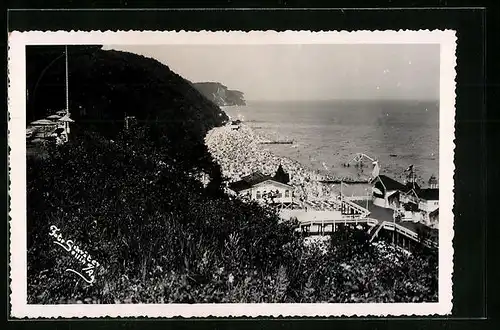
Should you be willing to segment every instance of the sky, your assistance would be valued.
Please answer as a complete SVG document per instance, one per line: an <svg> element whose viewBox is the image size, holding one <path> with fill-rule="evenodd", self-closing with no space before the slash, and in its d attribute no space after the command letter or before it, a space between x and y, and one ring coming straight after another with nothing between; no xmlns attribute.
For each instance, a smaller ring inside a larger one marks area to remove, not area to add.
<svg viewBox="0 0 500 330"><path fill-rule="evenodd" d="M439 91L440 49L438 44L398 44L393 45L371 44L308 44L304 45L184 45L122 46L112 45L103 47L130 52L153 58L169 66L171 70L193 82L217 81L230 88L243 91L246 100L283 100L386 99L439 100Z"/></svg>

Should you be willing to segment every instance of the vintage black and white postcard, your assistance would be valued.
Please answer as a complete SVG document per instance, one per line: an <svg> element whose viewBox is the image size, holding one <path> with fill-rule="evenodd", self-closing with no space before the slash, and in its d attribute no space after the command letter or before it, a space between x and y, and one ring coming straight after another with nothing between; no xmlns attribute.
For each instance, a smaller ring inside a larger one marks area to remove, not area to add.
<svg viewBox="0 0 500 330"><path fill-rule="evenodd" d="M290 31L150 32L146 31L110 32L13 32L9 34L9 73L10 259L11 317L47 318L58 317L220 317L448 315L452 310L455 80L455 31L336 31L324 32Z"/></svg>

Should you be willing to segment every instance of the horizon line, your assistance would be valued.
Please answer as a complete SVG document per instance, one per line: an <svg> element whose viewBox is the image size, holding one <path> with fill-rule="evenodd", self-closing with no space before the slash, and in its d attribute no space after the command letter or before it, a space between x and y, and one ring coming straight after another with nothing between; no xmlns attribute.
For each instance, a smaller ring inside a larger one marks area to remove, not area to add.
<svg viewBox="0 0 500 330"><path fill-rule="evenodd" d="M435 102L439 102L441 99L427 99L421 98L423 99L414 98L416 99L410 98L333 98L331 99L245 99L246 102L262 101L271 102L294 102L329 101L406 101Z"/></svg>

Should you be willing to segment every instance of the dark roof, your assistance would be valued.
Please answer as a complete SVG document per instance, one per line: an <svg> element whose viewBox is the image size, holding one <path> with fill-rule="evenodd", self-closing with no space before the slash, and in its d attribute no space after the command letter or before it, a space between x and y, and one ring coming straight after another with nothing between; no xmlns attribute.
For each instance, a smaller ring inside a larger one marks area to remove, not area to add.
<svg viewBox="0 0 500 330"><path fill-rule="evenodd" d="M435 188L428 188L424 189L420 189L418 192L419 199L420 198L421 198L425 200L439 200L439 189Z"/></svg>
<svg viewBox="0 0 500 330"><path fill-rule="evenodd" d="M252 185L254 185L267 180L272 178L270 177L272 176L262 174L261 172L255 172L251 174L243 177L242 176L241 180L246 182Z"/></svg>
<svg viewBox="0 0 500 330"><path fill-rule="evenodd" d="M251 187L260 183L268 180L272 180L281 183L286 183L276 179L275 177L269 175L265 175L259 172L255 172L251 174L243 177L242 177L240 181L233 182L229 184L229 188L237 192L251 188Z"/></svg>
<svg viewBox="0 0 500 330"><path fill-rule="evenodd" d="M400 193L401 192L397 191L388 196L388 198L392 199L397 198L399 201L399 197Z"/></svg>
<svg viewBox="0 0 500 330"><path fill-rule="evenodd" d="M246 182L242 180L239 181L230 183L229 184L229 188L234 191L237 192L239 192L250 188L252 186Z"/></svg>
<svg viewBox="0 0 500 330"><path fill-rule="evenodd" d="M274 180L281 183L288 184L290 180L290 178L289 174L285 172L281 164L280 164L274 176Z"/></svg>
<svg viewBox="0 0 500 330"><path fill-rule="evenodd" d="M434 216L438 216L439 214L439 208L437 208L437 209L429 213L429 216L433 217Z"/></svg>
<svg viewBox="0 0 500 330"><path fill-rule="evenodd" d="M407 187L403 184L387 176L383 175L379 175L378 177L379 179L383 184L385 186L386 190L399 190L406 191Z"/></svg>
<svg viewBox="0 0 500 330"><path fill-rule="evenodd" d="M248 189L257 184L273 178L271 176L265 175L259 172L255 172L251 174L243 177L242 177L240 181L233 182L229 184L229 186L232 190L237 192Z"/></svg>

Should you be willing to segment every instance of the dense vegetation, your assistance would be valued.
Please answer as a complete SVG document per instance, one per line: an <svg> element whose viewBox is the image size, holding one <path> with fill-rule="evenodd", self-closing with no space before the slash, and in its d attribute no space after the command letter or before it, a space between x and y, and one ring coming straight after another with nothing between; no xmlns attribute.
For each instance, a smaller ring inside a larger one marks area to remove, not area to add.
<svg viewBox="0 0 500 330"><path fill-rule="evenodd" d="M351 229L337 233L325 255L320 249L304 247L301 237L294 232L293 224L279 223L277 215L271 210L252 204L246 204L222 194L214 194L213 188L206 188L168 157L168 145L153 137L155 129L137 128L119 135L111 142L93 133L85 134L67 145L52 148L48 159L33 159L28 162L28 264L29 302L48 303L77 301L124 302L299 302L414 301L435 300L437 289L437 261L431 256L408 256L396 251L389 255L368 244L364 232ZM101 264L94 284L89 286L75 276L63 271L74 264L73 257L52 242L48 235L51 224L57 226L65 237L73 239Z"/></svg>
<svg viewBox="0 0 500 330"><path fill-rule="evenodd" d="M190 84L155 61L124 53L102 51L98 48L81 48L82 62L70 75L79 82L72 92L72 104L87 109L74 116L76 121L70 143L60 146L48 145L46 158L29 157L27 161L28 239L28 303L66 303L78 301L99 303L170 302L282 302L437 301L437 261L435 256L416 253L409 256L397 251L387 253L367 243L365 232L347 228L336 233L326 251L304 245L302 237L294 231L294 223L281 223L273 210L242 202L224 194L220 171L203 144L203 136L210 127L223 123L226 118L217 107L200 95ZM54 243L49 234L53 225L59 227L64 238L72 240L99 262L94 283L90 286L74 274L66 272L66 268L82 269L72 255ZM35 110L61 106L48 93L33 100ZM140 124L123 131L121 121L125 111L138 117ZM202 184L196 177L203 170L212 178L208 185ZM28 70L34 78L44 68L32 53L37 69ZM48 91L59 75L55 74L45 82ZM52 52L38 52L42 60ZM32 111L33 116L39 116L41 110Z"/></svg>

